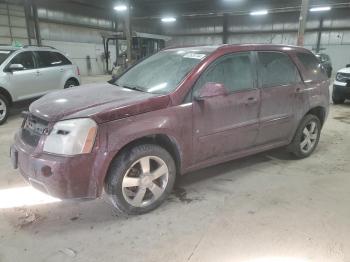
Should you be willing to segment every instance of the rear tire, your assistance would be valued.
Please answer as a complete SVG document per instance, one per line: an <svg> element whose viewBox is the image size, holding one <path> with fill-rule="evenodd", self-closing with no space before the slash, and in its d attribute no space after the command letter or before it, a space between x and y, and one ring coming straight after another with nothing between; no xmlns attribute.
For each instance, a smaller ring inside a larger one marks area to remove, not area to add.
<svg viewBox="0 0 350 262"><path fill-rule="evenodd" d="M67 80L64 86L64 89L67 89L72 87L79 86L79 84L76 80L72 79L68 79L70 80Z"/></svg>
<svg viewBox="0 0 350 262"><path fill-rule="evenodd" d="M321 130L321 123L318 117L314 115L309 114L304 117L299 126L292 142L288 148L296 157L300 159L308 157L313 153L317 146L319 141Z"/></svg>
<svg viewBox="0 0 350 262"><path fill-rule="evenodd" d="M6 122L8 116L9 110L9 102L7 98L1 94L0 95L0 125L1 125Z"/></svg>
<svg viewBox="0 0 350 262"><path fill-rule="evenodd" d="M171 192L175 181L176 173L175 163L168 151L158 145L150 144L144 144L125 149L121 153L112 163L107 175L105 183L105 190L114 206L119 212L131 215L141 214L146 213L158 207L167 197Z"/></svg>

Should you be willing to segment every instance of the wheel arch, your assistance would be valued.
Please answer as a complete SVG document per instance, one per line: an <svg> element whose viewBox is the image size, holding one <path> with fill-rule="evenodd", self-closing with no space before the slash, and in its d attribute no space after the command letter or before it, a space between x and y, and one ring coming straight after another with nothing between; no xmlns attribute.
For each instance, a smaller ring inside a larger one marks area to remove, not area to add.
<svg viewBox="0 0 350 262"><path fill-rule="evenodd" d="M71 80L77 83L77 85L81 85L80 84L79 80L75 77L71 77L67 79L65 83L66 83Z"/></svg>
<svg viewBox="0 0 350 262"><path fill-rule="evenodd" d="M13 101L11 94L4 88L0 87L0 94L4 95L8 100L9 104L12 105Z"/></svg>
<svg viewBox="0 0 350 262"><path fill-rule="evenodd" d="M310 114L314 115L318 117L321 123L321 126L323 126L326 119L326 109L324 107L320 106L315 106L317 107L314 107L308 111L305 115L305 116L309 114Z"/></svg>
<svg viewBox="0 0 350 262"><path fill-rule="evenodd" d="M105 182L107 178L108 174L108 170L109 170L112 163L122 152L136 146L144 144L154 144L160 146L169 152L172 157L174 160L176 168L176 175L178 175L181 171L181 161L182 163L181 151L180 147L177 141L172 137L166 134L159 133L157 134L148 135L141 137L137 138L131 141L130 141L123 146L118 151L112 158L108 165L107 171L103 180Z"/></svg>

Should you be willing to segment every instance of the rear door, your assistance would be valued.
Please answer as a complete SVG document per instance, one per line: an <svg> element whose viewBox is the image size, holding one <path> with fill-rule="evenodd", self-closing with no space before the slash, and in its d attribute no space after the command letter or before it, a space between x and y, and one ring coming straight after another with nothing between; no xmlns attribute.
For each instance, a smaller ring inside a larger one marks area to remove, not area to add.
<svg viewBox="0 0 350 262"><path fill-rule="evenodd" d="M38 62L38 67L40 84L40 89L44 92L48 92L54 90L63 89L64 85L62 80L62 76L64 71L63 65L63 61L53 52L49 51L37 51L35 52Z"/></svg>
<svg viewBox="0 0 350 262"><path fill-rule="evenodd" d="M213 63L203 74L197 82L194 88L194 96L207 82L223 84L228 90L229 94L225 96L220 96L208 98L202 101L193 101L193 124L194 128L193 132L194 142L193 146L195 154L194 161L199 162L217 158L223 158L231 154L248 149L254 146L255 141L258 131L258 121L260 101L260 90L256 88L256 73L251 54L250 52L243 52L223 56Z"/></svg>
<svg viewBox="0 0 350 262"><path fill-rule="evenodd" d="M288 55L282 52L268 51L257 51L258 69L259 81L261 88L261 99L260 122L259 133L257 141L257 145L261 145L285 141L288 140L291 135L295 130L296 123L297 119L296 115L298 111L297 106L297 95L303 86L303 84L297 68Z"/></svg>
<svg viewBox="0 0 350 262"><path fill-rule="evenodd" d="M10 72L6 72L8 78L9 84L9 88L10 88L15 100L21 100L34 97L41 95L41 91L37 84L39 84L38 77L39 76L37 71L34 57L33 52L29 51L25 51L18 54L11 60L7 66L8 68L12 64L20 64L24 66L24 70Z"/></svg>

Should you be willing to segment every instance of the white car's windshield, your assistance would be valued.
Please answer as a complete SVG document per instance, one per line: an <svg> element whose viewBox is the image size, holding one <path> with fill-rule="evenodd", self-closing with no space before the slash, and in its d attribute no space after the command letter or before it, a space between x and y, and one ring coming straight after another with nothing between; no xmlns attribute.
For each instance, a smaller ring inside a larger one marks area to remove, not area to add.
<svg viewBox="0 0 350 262"><path fill-rule="evenodd" d="M185 49L187 50L173 50L163 51L148 58L136 65L120 77L114 84L124 87L150 93L166 94L175 90L178 85L193 68L210 53L197 50Z"/></svg>
<svg viewBox="0 0 350 262"><path fill-rule="evenodd" d="M6 60L13 51L9 50L0 50L0 65Z"/></svg>

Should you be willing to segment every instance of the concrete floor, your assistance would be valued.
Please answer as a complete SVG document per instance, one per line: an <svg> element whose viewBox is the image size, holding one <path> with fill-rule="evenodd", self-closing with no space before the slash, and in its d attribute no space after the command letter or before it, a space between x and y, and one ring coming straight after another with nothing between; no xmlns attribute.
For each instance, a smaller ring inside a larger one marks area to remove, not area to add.
<svg viewBox="0 0 350 262"><path fill-rule="evenodd" d="M350 165L349 159L350 139L350 103L340 106L331 106L331 112L323 131L319 147L310 158L303 160L294 160L282 150L276 150L224 164L196 172L179 179L177 187L166 203L152 213L140 216L128 217L117 216L106 201L102 199L90 202L64 202L20 208L0 209L0 262L29 261L79 261L84 262L99 261L219 261L260 262L264 261L297 262L313 261L322 262L350 261ZM21 123L20 116L13 114L5 125L0 127L0 190L17 187L25 185L19 174L11 169L8 157L8 150L14 133ZM23 217L35 217L32 223L23 223Z"/></svg>

